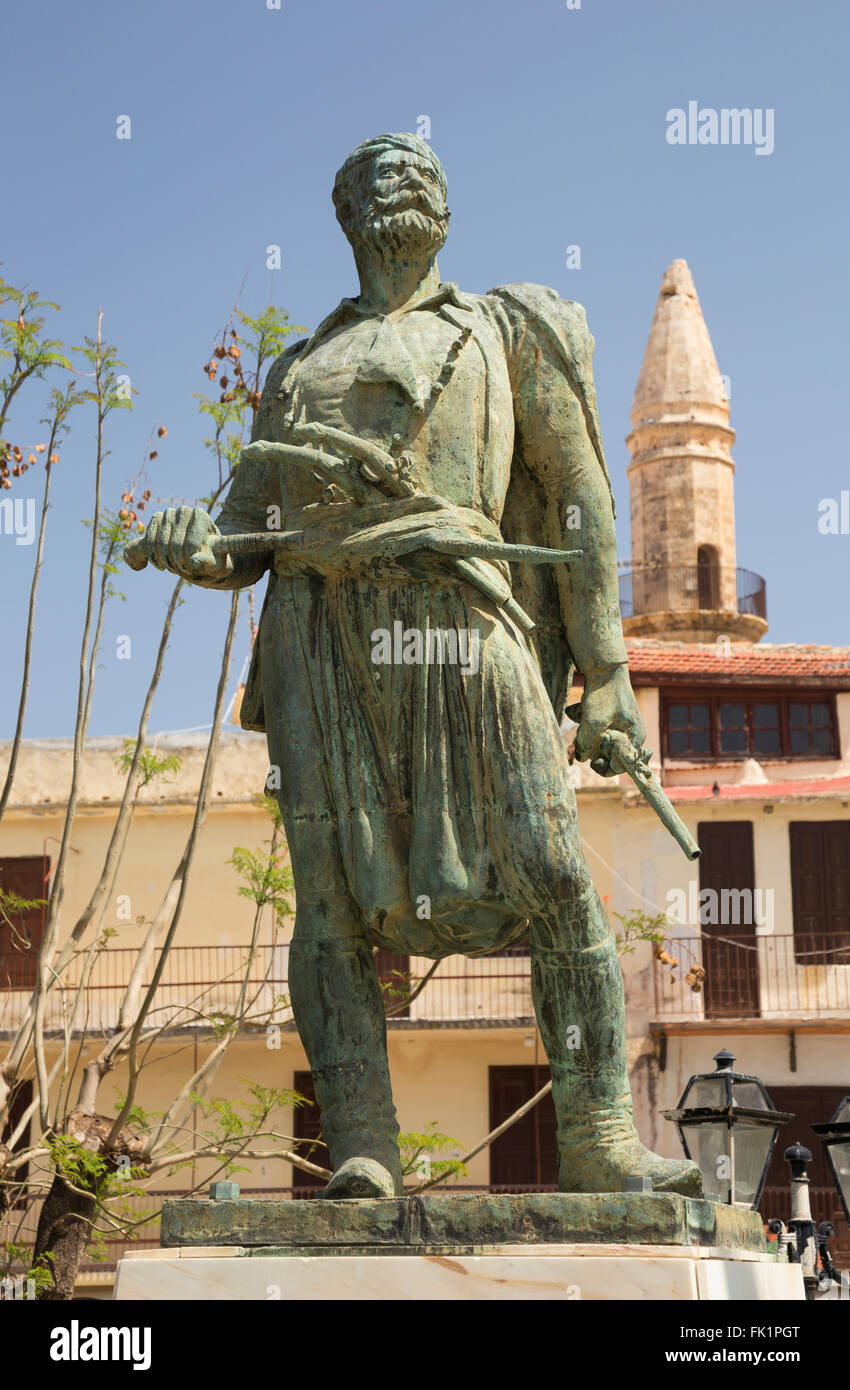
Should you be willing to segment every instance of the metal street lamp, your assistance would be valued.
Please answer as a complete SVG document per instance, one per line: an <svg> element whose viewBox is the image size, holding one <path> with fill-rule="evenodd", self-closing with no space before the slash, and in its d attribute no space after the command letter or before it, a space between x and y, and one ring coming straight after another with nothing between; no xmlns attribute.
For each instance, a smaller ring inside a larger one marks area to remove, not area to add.
<svg viewBox="0 0 850 1390"><path fill-rule="evenodd" d="M777 1236L780 1254L784 1254L791 1263L800 1263L807 1299L813 1300L817 1293L824 1293L840 1281L840 1276L833 1263L827 1242L835 1234L833 1224L825 1220L818 1227L812 1218L807 1167L812 1158L812 1152L797 1142L785 1151L784 1157L790 1168L791 1218L787 1226L781 1219L771 1219L768 1224L769 1231Z"/></svg>
<svg viewBox="0 0 850 1390"><path fill-rule="evenodd" d="M844 1096L830 1122L811 1125L814 1132L820 1136L835 1185L839 1193L846 1218L850 1224L850 1096Z"/></svg>
<svg viewBox="0 0 850 1390"><path fill-rule="evenodd" d="M697 1163L702 1173L705 1196L720 1203L756 1209L760 1199L780 1127L793 1117L789 1113L776 1111L760 1078L734 1071L735 1056L725 1049L715 1054L716 1071L690 1077L677 1109L662 1112L666 1118L675 1123L685 1155Z"/></svg>

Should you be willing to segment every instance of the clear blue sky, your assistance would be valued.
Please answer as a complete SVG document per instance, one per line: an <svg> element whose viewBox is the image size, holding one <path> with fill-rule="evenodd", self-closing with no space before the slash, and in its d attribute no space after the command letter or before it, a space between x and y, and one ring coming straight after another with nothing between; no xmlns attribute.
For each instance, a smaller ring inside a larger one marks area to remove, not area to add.
<svg viewBox="0 0 850 1390"><path fill-rule="evenodd" d="M848 7L833 0L643 0L585 0L573 11L561 0L430 0L430 4L282 0L278 11L261 0L88 0L82 6L48 1L5 10L5 65L3 272L13 284L27 283L62 304L57 332L69 344L94 329L98 308L138 391L133 412L112 417L106 491L110 504L139 466L152 423L169 427L153 484L162 495L197 495L210 483L193 394L204 386L200 368L247 272L242 304L250 311L268 301L267 244L284 248L275 299L309 327L356 287L353 265L329 201L333 173L356 142L381 131L413 129L424 114L447 172L453 226L439 265L443 276L476 293L515 279L541 282L584 304L597 341L596 374L603 431L618 502L621 555L629 552L625 437L631 400L663 270L677 256L690 263L722 372L731 377L739 563L767 577L771 641L846 643L850 537L818 534L818 501L850 487L847 409ZM70 733L86 564L92 422L79 420L57 473L39 615L27 736L51 737ZM122 581L128 601L113 608L98 676L91 733L124 733L133 728L171 579L149 571ZM180 729L208 721L228 601L221 594L196 591L181 612L151 728ZM703 106L775 109L775 151L767 158L747 148L668 145L666 112L693 99ZM0 737L12 733L31 550L2 536L5 696ZM37 439L42 403L31 394L7 432L24 443ZM133 660L116 660L116 635L132 636ZM116 117L132 118L132 140L116 140ZM582 270L565 268L569 244L581 245ZM236 668L246 655L248 634L243 621Z"/></svg>

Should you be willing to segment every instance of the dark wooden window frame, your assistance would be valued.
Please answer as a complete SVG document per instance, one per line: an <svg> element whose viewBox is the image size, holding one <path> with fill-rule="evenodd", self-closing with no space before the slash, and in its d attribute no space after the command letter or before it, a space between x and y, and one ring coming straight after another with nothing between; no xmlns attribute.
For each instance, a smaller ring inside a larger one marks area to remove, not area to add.
<svg viewBox="0 0 850 1390"><path fill-rule="evenodd" d="M293 1107L293 1137L304 1142L298 1144L296 1150L301 1156L322 1167L328 1167L328 1152L322 1143L316 1143L322 1131L321 1112L315 1099L313 1080L311 1072L305 1069L295 1069L293 1076L293 1088L310 1101L311 1105ZM292 1166L293 1187L300 1198L310 1198L327 1185L327 1180Z"/></svg>
<svg viewBox="0 0 850 1390"><path fill-rule="evenodd" d="M28 1079L16 1082L13 1086L7 1113L7 1120L0 1133L0 1142L6 1144L33 1100L34 1082ZM13 1154L30 1147L32 1120L31 1118L13 1148ZM30 1166L28 1162L16 1169L12 1181L24 1185L28 1182ZM24 1191L13 1204L13 1209L26 1208L29 1200Z"/></svg>
<svg viewBox="0 0 850 1390"><path fill-rule="evenodd" d="M749 757L771 762L826 761L840 760L841 752L835 695L833 691L796 689L792 691L739 686L728 689L685 688L661 690L661 717L662 755L665 761L696 763L739 763ZM833 751L826 753L809 752L799 753L791 751L790 724L790 706L811 703L826 704L829 709ZM669 718L672 705L705 704L709 706L709 728L711 751L707 753L671 751ZM755 704L778 704L781 751L774 753L754 750L752 738L752 708ZM730 753L720 752L720 707L727 704L745 705L748 746L746 751Z"/></svg>
<svg viewBox="0 0 850 1390"><path fill-rule="evenodd" d="M704 922L700 913L701 960L707 972L703 987L706 1018L753 1018L759 1016L760 1006L759 958L754 949L757 940L754 923L731 923L711 925ZM698 822L697 835L702 854L699 863L699 889L712 888L722 895L723 889L754 892L756 887L754 837L754 826L751 819ZM737 867L729 865L730 845L734 846L733 861L737 858Z"/></svg>
<svg viewBox="0 0 850 1390"><path fill-rule="evenodd" d="M825 819L789 822L789 857L791 876L792 921L796 964L813 965L812 952L835 952L832 964L846 967L850 960L850 930L833 926L830 921L822 930L808 931L801 924L806 911L801 877L803 873L801 839L805 834L816 831L823 837L828 829L840 831L842 836L850 840L850 822L843 820ZM827 891L828 874L822 872L819 876L823 885L823 892ZM826 918L830 912L826 904L823 911Z"/></svg>
<svg viewBox="0 0 850 1390"><path fill-rule="evenodd" d="M25 949L16 942L15 934L5 922L0 925L0 993L31 989L36 983L37 959L46 919L47 885L51 869L51 861L43 853L34 855L0 856L0 885L10 888L23 898L42 900L42 905L22 914L11 914L17 933L31 942L30 949Z"/></svg>
<svg viewBox="0 0 850 1390"><path fill-rule="evenodd" d="M517 1191L532 1189L545 1190L554 1188L558 1180L558 1156L554 1107L551 1092L526 1115L490 1146L490 1184L498 1190ZM489 1110L491 1130L504 1121L515 1107L514 1103L500 1104L503 1082L513 1079L519 1083L523 1102L531 1098L550 1078L548 1064L539 1062L535 1064L489 1065L488 1071ZM506 1171L507 1166L514 1166L517 1158L516 1147L524 1138L527 1146L519 1156L523 1176L511 1178Z"/></svg>

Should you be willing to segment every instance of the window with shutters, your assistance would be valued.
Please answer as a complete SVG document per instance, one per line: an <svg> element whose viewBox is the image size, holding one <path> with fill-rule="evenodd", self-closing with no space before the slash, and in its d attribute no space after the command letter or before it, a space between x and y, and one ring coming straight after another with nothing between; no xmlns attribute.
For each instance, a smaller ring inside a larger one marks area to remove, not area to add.
<svg viewBox="0 0 850 1390"><path fill-rule="evenodd" d="M38 951L43 933L45 908L40 906L25 910L16 910L10 905L0 916L0 991L19 990L33 987L36 980ZM38 856L0 859L0 886L6 895L14 895L15 899L32 902L46 899L46 884L50 869L50 861Z"/></svg>
<svg viewBox="0 0 850 1390"><path fill-rule="evenodd" d="M33 1101L34 1085L32 1080L23 1080L14 1085L7 1110L7 1118L0 1134L0 1143L8 1145ZM12 1146L12 1153L20 1153L30 1146L31 1120L29 1118ZM24 1163L10 1175L9 1181L15 1184L26 1184L29 1174L29 1163ZM13 1205L26 1207L28 1199L24 1193L19 1193Z"/></svg>
<svg viewBox="0 0 850 1390"><path fill-rule="evenodd" d="M755 885L753 827L750 821L700 822L697 829L701 854L698 862L700 892L712 889L712 898L700 899L706 904L699 909L702 944L702 961L706 974L703 986L706 1016L712 1018L744 1018L757 1016L759 1012L759 984L754 913L738 910L733 914L738 920L722 921L723 912L710 913L708 905L712 900L720 905L731 900L738 904L752 903Z"/></svg>
<svg viewBox="0 0 850 1390"><path fill-rule="evenodd" d="M555 1110L550 1092L530 1111L490 1145L490 1186L505 1191L552 1190L557 1188L558 1174ZM490 1097L490 1130L496 1128L541 1089L550 1078L548 1066L514 1065L510 1066L490 1066L489 1071Z"/></svg>
<svg viewBox="0 0 850 1390"><path fill-rule="evenodd" d="M791 822L789 829L795 956L798 963L813 965L850 965L850 821Z"/></svg>
<svg viewBox="0 0 850 1390"><path fill-rule="evenodd" d="M296 1149L298 1155L317 1165L325 1168L329 1166L327 1151L321 1142L322 1130L321 1112L315 1098L312 1074L310 1070L299 1070L294 1073L293 1088L308 1100L310 1104L295 1107L293 1137L304 1142L297 1144ZM328 1180L293 1167L293 1198L310 1198L327 1185Z"/></svg>
<svg viewBox="0 0 850 1390"><path fill-rule="evenodd" d="M776 1086L766 1081L767 1090L776 1109L794 1114L794 1119L781 1129L775 1147L759 1209L765 1222L775 1217L787 1222L789 1209L788 1164L784 1160L784 1151L797 1140L812 1152L812 1161L807 1170L812 1211L815 1222L830 1221L835 1227L835 1238L830 1240L830 1249L837 1266L842 1270L850 1268L850 1233L819 1137L811 1130L810 1126L830 1119L847 1090L847 1086Z"/></svg>

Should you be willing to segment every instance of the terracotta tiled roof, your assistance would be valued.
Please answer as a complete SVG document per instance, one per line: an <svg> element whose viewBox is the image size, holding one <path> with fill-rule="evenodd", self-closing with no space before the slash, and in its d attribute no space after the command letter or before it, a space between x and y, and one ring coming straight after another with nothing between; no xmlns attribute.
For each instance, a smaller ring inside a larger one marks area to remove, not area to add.
<svg viewBox="0 0 850 1390"><path fill-rule="evenodd" d="M723 650L714 644L694 644L634 638L626 641L632 682L636 685L652 685L663 679L686 682L727 684L764 682L775 685L804 683L850 689L850 647L808 645L735 643Z"/></svg>

